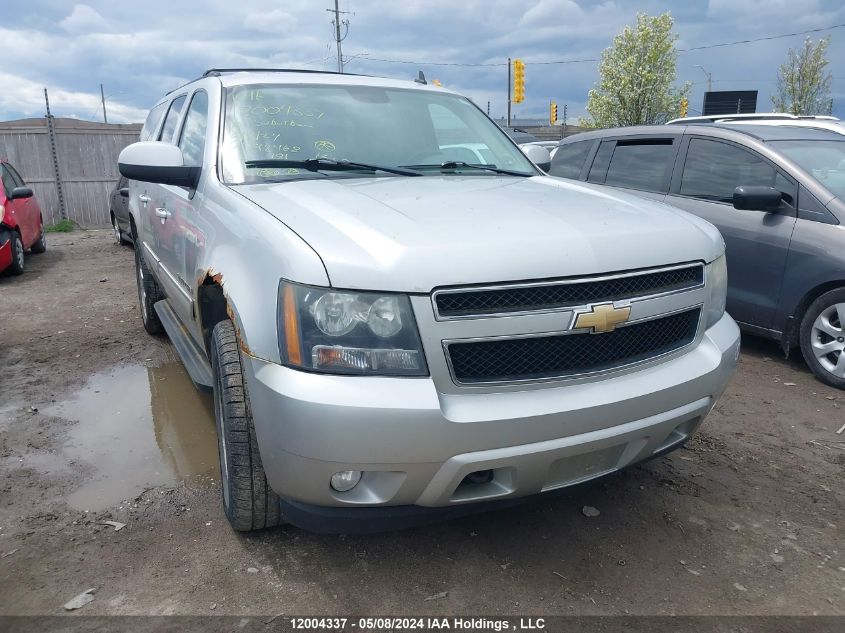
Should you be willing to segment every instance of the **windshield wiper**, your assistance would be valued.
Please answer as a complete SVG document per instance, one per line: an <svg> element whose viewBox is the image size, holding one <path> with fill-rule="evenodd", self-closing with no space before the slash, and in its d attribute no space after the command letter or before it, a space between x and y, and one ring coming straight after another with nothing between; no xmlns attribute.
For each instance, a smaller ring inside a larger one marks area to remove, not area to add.
<svg viewBox="0 0 845 633"><path fill-rule="evenodd" d="M341 171L350 171L362 169L372 171L381 171L406 176L422 176L419 172L408 169L354 162L346 160L338 160L327 158L311 158L302 160L264 159L245 161L246 168L300 168L315 172L326 170Z"/></svg>
<svg viewBox="0 0 845 633"><path fill-rule="evenodd" d="M429 164L411 165L401 166L415 169L430 168L438 168L442 170L468 169L490 171L500 174L524 177L532 176L536 174L520 172L501 168L491 164L472 164L461 161L448 161L440 164Z"/></svg>

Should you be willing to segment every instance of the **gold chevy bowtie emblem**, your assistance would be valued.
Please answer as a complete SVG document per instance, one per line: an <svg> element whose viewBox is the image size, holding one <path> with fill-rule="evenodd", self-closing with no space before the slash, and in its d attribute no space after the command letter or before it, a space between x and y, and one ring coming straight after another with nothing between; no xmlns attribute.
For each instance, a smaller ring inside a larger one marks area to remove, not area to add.
<svg viewBox="0 0 845 633"><path fill-rule="evenodd" d="M612 303L607 303L591 306L590 311L578 313L572 329L591 328L593 333L606 333L614 330L618 324L626 322L630 315L631 307L627 306L619 308L614 307Z"/></svg>

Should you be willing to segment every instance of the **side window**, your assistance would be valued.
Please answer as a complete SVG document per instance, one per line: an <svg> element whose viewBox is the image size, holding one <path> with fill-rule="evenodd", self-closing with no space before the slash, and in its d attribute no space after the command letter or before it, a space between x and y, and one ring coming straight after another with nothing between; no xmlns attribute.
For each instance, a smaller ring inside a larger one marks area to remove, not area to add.
<svg viewBox="0 0 845 633"><path fill-rule="evenodd" d="M179 146L183 153L185 166L202 166L208 116L208 97L206 92L200 90L195 93L191 101L184 123Z"/></svg>
<svg viewBox="0 0 845 633"><path fill-rule="evenodd" d="M550 175L564 178L579 179L581 171L594 144L593 140L581 141L560 145L554 155L549 172Z"/></svg>
<svg viewBox="0 0 845 633"><path fill-rule="evenodd" d="M165 110L167 103L165 102L154 107L149 113L146 119L139 136L139 141L147 141L151 139L155 133L157 129Z"/></svg>
<svg viewBox="0 0 845 633"><path fill-rule="evenodd" d="M724 202L732 202L734 189L738 186L776 186L777 171L773 166L754 153L736 146L721 142L697 138L693 138L690 142L680 186L680 194L683 195Z"/></svg>
<svg viewBox="0 0 845 633"><path fill-rule="evenodd" d="M605 181L605 184L609 185L653 192L668 191L666 178L673 154L672 139L653 139L655 140L618 141L611 158Z"/></svg>
<svg viewBox="0 0 845 633"><path fill-rule="evenodd" d="M9 196L16 185L10 171L8 169L6 164L2 164L0 167L0 176L2 179L3 186L6 196Z"/></svg>
<svg viewBox="0 0 845 633"><path fill-rule="evenodd" d="M166 142L172 143L180 115L186 99L184 95L177 98L172 102L165 121L159 140Z"/></svg>
<svg viewBox="0 0 845 633"><path fill-rule="evenodd" d="M611 156L615 145L614 141L603 141L600 146L589 172L588 179L589 182L603 183L606 177Z"/></svg>
<svg viewBox="0 0 845 633"><path fill-rule="evenodd" d="M25 186L25 182L15 168L11 164L7 163L4 165L9 172L12 179L16 186Z"/></svg>

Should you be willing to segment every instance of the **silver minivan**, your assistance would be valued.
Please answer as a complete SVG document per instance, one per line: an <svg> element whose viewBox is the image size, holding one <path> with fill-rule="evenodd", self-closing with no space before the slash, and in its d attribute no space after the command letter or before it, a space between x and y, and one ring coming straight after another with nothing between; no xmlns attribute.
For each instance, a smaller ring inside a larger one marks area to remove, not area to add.
<svg viewBox="0 0 845 633"><path fill-rule="evenodd" d="M723 240L708 222L642 199L548 177L534 163L548 161L547 150L535 146L524 152L469 99L440 87L414 82L316 72L213 70L162 98L147 118L142 140L120 153L120 172L129 179L129 206L143 324L149 333L167 332L197 386L213 391L226 515L236 530L260 529L287 520L307 529L328 531L393 526L456 514L577 484L677 448L696 431L735 372L740 332L724 308L727 281Z"/></svg>

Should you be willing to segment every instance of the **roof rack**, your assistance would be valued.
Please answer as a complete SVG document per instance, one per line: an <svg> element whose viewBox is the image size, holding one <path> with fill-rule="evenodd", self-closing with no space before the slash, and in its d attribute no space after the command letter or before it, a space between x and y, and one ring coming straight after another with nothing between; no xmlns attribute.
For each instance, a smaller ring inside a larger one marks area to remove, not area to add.
<svg viewBox="0 0 845 633"><path fill-rule="evenodd" d="M203 73L202 77L217 76L224 74L240 72L268 72L291 73L326 74L338 75L336 74L349 74L356 75L353 73L339 73L336 71L330 71L307 69L275 68L212 68L207 70Z"/></svg>

